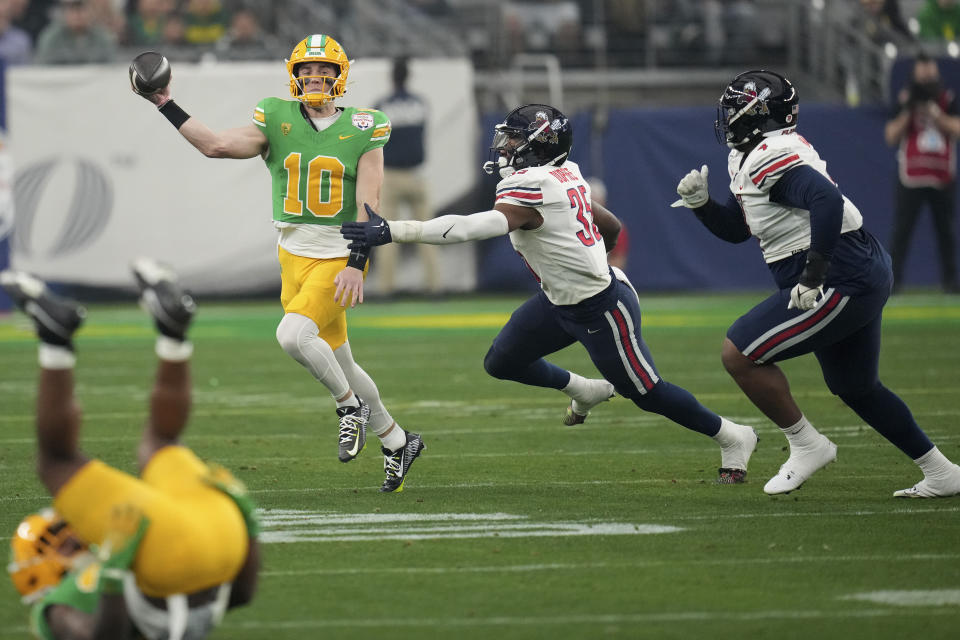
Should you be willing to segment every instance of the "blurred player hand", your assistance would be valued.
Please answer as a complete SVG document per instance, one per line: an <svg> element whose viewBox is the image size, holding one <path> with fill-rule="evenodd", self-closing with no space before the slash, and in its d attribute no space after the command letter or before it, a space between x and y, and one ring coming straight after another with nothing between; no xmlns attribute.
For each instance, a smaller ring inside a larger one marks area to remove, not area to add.
<svg viewBox="0 0 960 640"><path fill-rule="evenodd" d="M790 309L808 310L816 308L823 294L823 289L822 285L815 287L809 287L799 283L791 290L790 299L787 308Z"/></svg>
<svg viewBox="0 0 960 640"><path fill-rule="evenodd" d="M671 204L672 207L678 207L697 208L706 204L709 199L707 178L708 174L708 165L703 165L700 170L691 170L679 183L676 190L681 199L676 201Z"/></svg>

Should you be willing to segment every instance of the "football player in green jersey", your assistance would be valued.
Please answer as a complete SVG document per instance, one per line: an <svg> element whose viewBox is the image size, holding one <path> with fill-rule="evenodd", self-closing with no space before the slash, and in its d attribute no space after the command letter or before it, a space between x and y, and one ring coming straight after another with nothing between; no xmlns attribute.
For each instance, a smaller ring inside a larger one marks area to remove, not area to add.
<svg viewBox="0 0 960 640"><path fill-rule="evenodd" d="M325 385L336 401L339 424L339 460L346 463L354 459L365 446L367 425L380 438L386 476L380 491L401 492L410 465L425 447L419 434L407 432L389 414L371 377L354 361L347 335L345 306L362 302L368 249L350 250L338 230L343 222L368 219L362 203L377 208L383 179L383 147L390 138L390 121L378 110L335 106L334 100L344 95L350 62L340 43L326 35L310 35L296 45L286 63L292 100L265 98L256 105L251 124L217 133L183 111L172 98L169 85L152 93L133 90L154 104L188 142L208 157L245 159L261 155L272 177L273 219L279 234L278 251L282 278L281 301L285 314L277 329L277 339L285 351Z"/></svg>
<svg viewBox="0 0 960 640"><path fill-rule="evenodd" d="M203 461L181 442L193 401L190 383L192 346L187 334L196 311L196 301L180 287L176 274L154 260L140 259L132 266L143 304L158 330L155 348L158 359L147 415L137 454L141 473L136 477L88 456L80 449L81 413L75 395L73 338L86 316L86 310L74 301L54 294L44 282L22 271L0 270L0 286L32 320L39 340L38 357L40 368L36 405L37 469L39 479L53 497L52 508L24 518L10 540L9 574L24 603L31 604L31 631L41 640L164 638L168 640L199 640L209 635L230 608L250 603L255 594L260 564L259 527L254 504L242 484L225 468Z"/></svg>

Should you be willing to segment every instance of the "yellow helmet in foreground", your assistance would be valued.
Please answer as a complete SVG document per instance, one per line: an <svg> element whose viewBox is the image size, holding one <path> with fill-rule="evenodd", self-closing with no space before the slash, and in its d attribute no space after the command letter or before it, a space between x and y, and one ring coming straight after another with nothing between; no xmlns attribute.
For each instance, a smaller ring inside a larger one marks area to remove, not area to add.
<svg viewBox="0 0 960 640"><path fill-rule="evenodd" d="M68 525L51 509L46 509L41 512L29 515L19 524L11 541L11 558L8 570L15 587L23 597L24 602L29 603L37 601L51 589L60 583L63 577L71 568L78 552L85 550L85 545L77 539Z"/></svg>
<svg viewBox="0 0 960 640"><path fill-rule="evenodd" d="M286 64L290 80L289 86L291 95L305 105L314 108L318 108L331 100L342 96L345 92L350 63L345 52L339 43L331 37L320 34L315 34L304 39L295 46ZM297 77L297 66L307 62L325 62L335 64L339 69L339 74L336 78L328 77L329 83L332 87L328 93L315 92L309 93L304 92L304 83L307 78L328 76L311 76Z"/></svg>

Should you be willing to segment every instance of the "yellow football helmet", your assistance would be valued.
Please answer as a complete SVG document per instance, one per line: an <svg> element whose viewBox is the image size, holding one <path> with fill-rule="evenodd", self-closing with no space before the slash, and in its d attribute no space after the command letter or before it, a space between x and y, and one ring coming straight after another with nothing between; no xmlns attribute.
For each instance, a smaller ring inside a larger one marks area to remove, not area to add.
<svg viewBox="0 0 960 640"><path fill-rule="evenodd" d="M328 35L316 34L304 39L295 46L286 64L290 80L289 87L291 95L305 105L314 108L319 108L331 100L342 96L345 92L350 63L345 52L339 43ZM297 65L307 62L325 62L335 64L339 69L339 74L336 78L325 76L309 76L297 77ZM304 79L313 77L325 77L333 84L329 93L314 92L310 93L304 93Z"/></svg>
<svg viewBox="0 0 960 640"><path fill-rule="evenodd" d="M8 570L15 587L23 597L25 603L35 602L58 584L73 565L78 553L86 550L86 546L74 534L68 525L51 509L45 509L37 513L29 515L19 524L11 541L11 558Z"/></svg>

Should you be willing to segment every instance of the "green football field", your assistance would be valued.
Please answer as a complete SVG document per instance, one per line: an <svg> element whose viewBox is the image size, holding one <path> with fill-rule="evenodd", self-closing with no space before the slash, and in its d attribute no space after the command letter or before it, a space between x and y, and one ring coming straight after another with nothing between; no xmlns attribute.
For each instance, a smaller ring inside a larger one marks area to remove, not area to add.
<svg viewBox="0 0 960 640"><path fill-rule="evenodd" d="M920 470L827 392L812 356L785 364L795 395L811 421L839 445L839 458L793 494L771 498L761 488L787 457L785 439L744 397L722 368L718 354L727 325L764 295L644 297L644 333L662 377L686 388L716 412L756 427L761 439L744 486L715 485L720 452L713 442L617 398L596 408L584 426L563 427L565 395L492 379L483 372L482 357L519 298L474 298L435 302L368 303L350 313L353 354L377 382L388 408L404 428L422 433L427 445L400 494L381 494L382 459L374 438L358 459L344 466L336 458L336 419L328 393L278 347L273 334L281 313L276 303L203 303L194 331L194 413L185 441L203 457L226 464L247 484L262 510L265 564L254 605L228 614L215 639L353 638L742 638L943 639L960 637L960 498L932 501L892 499L891 494L920 480ZM77 391L86 415L82 439L86 451L130 472L154 369L153 334L147 319L132 305L91 307L89 322L78 337ZM924 429L949 457L960 462L960 298L918 294L893 298L885 314L882 380L906 400ZM6 546L20 517L50 502L35 477L33 427L37 350L23 315L0 319L0 538ZM26 614L9 581L0 581L0 638L27 637ZM579 345L554 355L553 362L591 377L597 373Z"/></svg>

